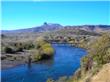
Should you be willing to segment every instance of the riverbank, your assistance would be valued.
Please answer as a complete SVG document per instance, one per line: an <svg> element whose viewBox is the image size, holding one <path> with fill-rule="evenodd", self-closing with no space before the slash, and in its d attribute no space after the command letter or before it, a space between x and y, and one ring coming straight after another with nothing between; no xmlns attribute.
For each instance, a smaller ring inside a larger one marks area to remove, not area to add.
<svg viewBox="0 0 110 82"><path fill-rule="evenodd" d="M13 68L20 65L27 64L28 59L27 61L29 55L31 54L32 55L33 54L34 56L33 52L36 50L26 50L22 52L20 52L13 54L2 53L1 56L1 69L3 70L11 68ZM75 48L80 48L77 46L71 46L72 48L77 47ZM64 47L65 45L62 44ZM44 60L39 60L42 61ZM39 62L38 60L37 62ZM58 43L58 45L59 45L59 44ZM67 46L67 43L66 45ZM70 45L69 44L69 46L70 46ZM54 53L55 55L55 52ZM48 60L48 59L47 58L47 60Z"/></svg>
<svg viewBox="0 0 110 82"><path fill-rule="evenodd" d="M83 56L87 54L86 50L82 49L83 48L78 48L67 45L52 45L55 50L55 52L52 59L45 60L35 63L32 64L31 68L28 68L27 65L21 65L10 69L4 70L2 70L2 81L4 82L8 81L6 82L18 82L16 81L22 82L22 79L24 79L23 82L37 82L35 81L40 82L47 82L45 81L49 78L52 78L56 80L60 77L64 76L68 75L66 76L71 76L73 73L74 72L78 69L80 65L80 61L79 61ZM16 78L13 77L16 76Z"/></svg>
<svg viewBox="0 0 110 82"><path fill-rule="evenodd" d="M60 80L55 81L51 79L47 80L47 82L52 82L50 81L55 82L104 82L108 81L109 82L110 80L110 79L108 79L109 74L110 76L109 72L110 66L110 35L106 33L104 33L104 34L96 39L90 44L89 45L87 48L89 52L88 51L88 55L87 55L80 60L81 64L80 68L76 71L74 75L69 78L64 78L62 77L58 79ZM108 75L103 75L106 73Z"/></svg>
<svg viewBox="0 0 110 82"><path fill-rule="evenodd" d="M51 44L46 40L45 39L44 37L38 37L37 40L35 40L34 46L35 47L29 50L24 49L23 45L22 47L21 45L20 49L23 49L19 51L14 51L14 48L17 48L15 47L11 48L13 47L5 47L4 49L4 53L2 53L1 58L2 61L1 62L2 69L4 69L12 67L23 64L28 63L26 64L31 64L33 62L38 62L38 61L52 58L53 54L54 54L54 50Z"/></svg>
<svg viewBox="0 0 110 82"><path fill-rule="evenodd" d="M30 51L31 50L25 50L25 51L14 54L10 54L2 53L1 56L1 68L2 70L15 67L19 65L26 64L27 62L27 57L31 54Z"/></svg>

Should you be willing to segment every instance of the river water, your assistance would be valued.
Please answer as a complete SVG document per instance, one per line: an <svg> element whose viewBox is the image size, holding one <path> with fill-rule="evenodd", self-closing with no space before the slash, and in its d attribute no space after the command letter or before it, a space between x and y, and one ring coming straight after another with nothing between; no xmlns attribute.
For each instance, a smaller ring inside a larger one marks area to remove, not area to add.
<svg viewBox="0 0 110 82"><path fill-rule="evenodd" d="M83 56L87 54L86 50L85 50L81 48L79 48L73 47L67 44L66 45L62 44L54 44L53 46L55 50L54 57L52 59L48 60L41 61L36 63L33 63L31 67L29 69L28 66L26 64L17 66L15 67L4 70L1 71L1 78L2 82L47 82L45 81L49 78L52 78L56 80L57 79L62 76L68 76L73 75L76 70L80 67L80 60Z"/></svg>

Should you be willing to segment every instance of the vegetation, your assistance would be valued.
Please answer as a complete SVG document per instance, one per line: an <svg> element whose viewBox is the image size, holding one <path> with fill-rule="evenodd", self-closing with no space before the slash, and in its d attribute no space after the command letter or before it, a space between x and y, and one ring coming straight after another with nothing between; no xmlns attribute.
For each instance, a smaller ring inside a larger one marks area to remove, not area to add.
<svg viewBox="0 0 110 82"><path fill-rule="evenodd" d="M18 42L14 42L16 43L9 43L1 46L1 48L2 52L6 53L10 53L23 52L23 50L29 50L34 48L35 47L33 43L28 42L24 43Z"/></svg>
<svg viewBox="0 0 110 82"><path fill-rule="evenodd" d="M35 62L36 61L44 59L47 59L53 56L54 50L49 42L46 41L43 37L39 37L38 39L37 37L36 44L37 51L35 51L35 56L34 54L35 58Z"/></svg>
<svg viewBox="0 0 110 82"><path fill-rule="evenodd" d="M11 55L19 53L17 52L22 52L22 53L28 50L30 54L31 55L32 55L33 62L34 61L38 61L43 59L47 59L51 57L52 57L52 56L54 52L54 51L50 43L47 41L46 40L44 37L38 37L36 41L35 40L31 41L29 41L29 40L25 42L23 41L17 41L17 39L19 37L15 36L10 36L12 35L8 36L7 34L7 37L4 37L4 35L2 35L2 39L1 46L2 44L1 49L2 53L8 55L6 54L11 54ZM2 61L3 60L7 58L2 57ZM13 39L14 38L16 38L16 39L14 42ZM10 40L11 38L12 40ZM11 59L13 59L12 57Z"/></svg>
<svg viewBox="0 0 110 82"><path fill-rule="evenodd" d="M42 33L36 34L38 33L32 33L22 34L20 33L15 35L11 34L7 35L5 34L1 35L2 40L1 45L1 50L6 54L11 54L19 52L23 52L25 50L33 50L32 57L35 61L38 61L43 59L47 59L53 56L54 50L49 42L49 40L53 40L57 42L66 42L71 43L78 46L79 47L86 48L88 51L88 55L82 58L81 61L81 66L79 70L74 74L74 76L68 78L66 77L61 77L59 80L55 81L51 79L50 79L46 82L78 82L86 77L86 76L90 76L88 77L87 77L86 82L88 81L91 76L95 74L99 71L100 67L107 63L110 63L110 34L106 33L105 34L101 34L94 32L85 31L83 30L62 29L57 31L51 32ZM11 57L8 55L0 57L2 60L7 59L13 61L20 58L16 57ZM34 43L35 37L38 37L37 40ZM45 38L43 37L39 37L37 36L45 36ZM95 39L96 38L98 39Z"/></svg>
<svg viewBox="0 0 110 82"><path fill-rule="evenodd" d="M42 47L41 45L42 53L43 54L45 54L51 56L52 55L54 51L50 43L48 43L44 44Z"/></svg>
<svg viewBox="0 0 110 82"><path fill-rule="evenodd" d="M71 78L62 79L62 77L59 79L55 81L51 79L48 79L47 82L90 82L90 78L94 75L99 71L101 66L105 65L106 63L110 63L110 35L108 33L104 33L104 34L91 43L90 44L90 45L85 47L90 50L88 50L88 55L82 58L81 61L81 65L80 69L76 72L75 72L74 76L70 77ZM87 40L83 39L84 40L79 42L85 43L83 42L87 42Z"/></svg>
<svg viewBox="0 0 110 82"><path fill-rule="evenodd" d="M107 34L103 34L100 38L99 37L93 45L91 45L91 48L93 48L89 51L91 52L89 52L95 62L97 62L98 65L102 64L106 64L106 63L110 62L110 56L109 52L110 46L110 36Z"/></svg>
<svg viewBox="0 0 110 82"><path fill-rule="evenodd" d="M81 73L82 77L86 77L87 75L86 75L88 72L92 74L91 75L89 74L87 74L91 76L92 75L92 76L97 73L100 69L100 67L107 63L110 63L110 52L109 54L110 46L110 35L106 33L103 33L105 34L101 34L103 35L101 36L94 41L94 42L90 44L88 52L88 55L83 58L81 62L81 69L82 75ZM89 80L91 77L88 77Z"/></svg>
<svg viewBox="0 0 110 82"><path fill-rule="evenodd" d="M14 50L13 49L9 47L5 47L4 50L6 53L14 53Z"/></svg>

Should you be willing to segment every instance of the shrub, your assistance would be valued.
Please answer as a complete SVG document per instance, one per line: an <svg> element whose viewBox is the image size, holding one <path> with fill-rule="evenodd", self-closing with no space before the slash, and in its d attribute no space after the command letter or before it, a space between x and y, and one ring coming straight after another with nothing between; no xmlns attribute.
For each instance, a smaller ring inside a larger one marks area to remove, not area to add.
<svg viewBox="0 0 110 82"><path fill-rule="evenodd" d="M51 57L52 55L53 57L54 50L51 45L51 44L46 41L45 39L40 37L41 38L38 38L36 42L37 50L39 51L37 51L34 59L37 61L43 59L47 59Z"/></svg>
<svg viewBox="0 0 110 82"><path fill-rule="evenodd" d="M41 60L41 55L40 55L38 50L33 50L30 52L34 55L31 56L32 60L32 61L36 61L36 62L40 60Z"/></svg>
<svg viewBox="0 0 110 82"><path fill-rule="evenodd" d="M38 61L42 59L42 56L40 54L36 54L35 56L34 54L34 61Z"/></svg>
<svg viewBox="0 0 110 82"><path fill-rule="evenodd" d="M53 55L54 51L52 47L47 47L42 49L42 53L46 55L51 56Z"/></svg>
<svg viewBox="0 0 110 82"><path fill-rule="evenodd" d="M17 52L22 52L23 50L22 46L21 48L20 46L18 49L17 47Z"/></svg>
<svg viewBox="0 0 110 82"><path fill-rule="evenodd" d="M46 44L42 45L42 48L52 47L50 43L44 43Z"/></svg>
<svg viewBox="0 0 110 82"><path fill-rule="evenodd" d="M14 50L13 49L9 47L5 47L4 52L7 53L14 53Z"/></svg>
<svg viewBox="0 0 110 82"><path fill-rule="evenodd" d="M7 58L6 56L1 56L1 60L3 60Z"/></svg>
<svg viewBox="0 0 110 82"><path fill-rule="evenodd" d="M45 37L38 37L36 41L36 46L40 46L40 47L46 43L47 43L45 39L43 38Z"/></svg>

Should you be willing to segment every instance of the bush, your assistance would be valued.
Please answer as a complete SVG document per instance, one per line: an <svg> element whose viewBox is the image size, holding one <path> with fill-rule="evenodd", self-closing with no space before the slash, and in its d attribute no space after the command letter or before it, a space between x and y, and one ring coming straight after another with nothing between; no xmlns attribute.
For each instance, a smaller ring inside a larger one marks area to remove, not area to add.
<svg viewBox="0 0 110 82"><path fill-rule="evenodd" d="M13 49L9 47L5 47L4 52L7 53L14 53L14 50Z"/></svg>
<svg viewBox="0 0 110 82"><path fill-rule="evenodd" d="M50 56L54 53L54 49L52 47L50 43L45 43L45 44L41 46L41 50L42 54L50 55Z"/></svg>
<svg viewBox="0 0 110 82"><path fill-rule="evenodd" d="M42 59L42 57L39 53L38 51L35 51L32 59L34 60L32 61L38 61Z"/></svg>
<svg viewBox="0 0 110 82"><path fill-rule="evenodd" d="M52 47L50 43L44 43L46 44L42 45L42 48Z"/></svg>
<svg viewBox="0 0 110 82"><path fill-rule="evenodd" d="M1 60L3 60L7 58L6 56L1 56Z"/></svg>
<svg viewBox="0 0 110 82"><path fill-rule="evenodd" d="M52 56L54 52L53 48L49 47L44 48L42 50L42 54L49 55L47 56Z"/></svg>
<svg viewBox="0 0 110 82"><path fill-rule="evenodd" d="M52 44L48 43L45 39L40 37L40 38L37 39L36 44L38 52L36 53L35 57L36 61L44 59L47 59L53 56L54 50L51 45Z"/></svg>
<svg viewBox="0 0 110 82"><path fill-rule="evenodd" d="M46 43L48 42L43 38L45 37L38 37L36 41L36 46L39 47L40 45L40 47Z"/></svg>

